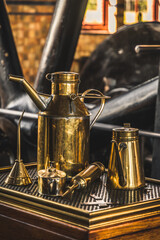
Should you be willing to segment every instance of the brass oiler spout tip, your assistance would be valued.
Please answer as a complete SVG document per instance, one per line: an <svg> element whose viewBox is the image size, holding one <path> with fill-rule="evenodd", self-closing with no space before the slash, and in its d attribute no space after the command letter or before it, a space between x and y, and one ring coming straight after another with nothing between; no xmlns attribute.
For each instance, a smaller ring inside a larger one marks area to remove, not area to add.
<svg viewBox="0 0 160 240"><path fill-rule="evenodd" d="M74 183L73 185L69 187L67 191L65 192L64 193L62 196L63 197L67 199L67 200L71 200L73 194L75 189L77 189L79 185L78 183Z"/></svg>
<svg viewBox="0 0 160 240"><path fill-rule="evenodd" d="M23 82L24 80L23 76L17 76L10 74L9 75L9 79L10 81L19 82Z"/></svg>

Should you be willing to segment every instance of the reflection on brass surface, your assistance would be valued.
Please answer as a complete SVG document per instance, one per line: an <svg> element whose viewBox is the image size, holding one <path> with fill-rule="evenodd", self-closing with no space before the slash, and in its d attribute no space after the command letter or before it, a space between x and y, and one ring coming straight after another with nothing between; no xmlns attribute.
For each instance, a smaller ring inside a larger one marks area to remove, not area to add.
<svg viewBox="0 0 160 240"><path fill-rule="evenodd" d="M63 195L63 197L67 197L70 198L71 196L71 195L76 188L81 189L86 188L86 187L97 179L104 173L105 169L104 165L100 162L95 162L93 163L83 170L78 174L72 178L72 184L69 188Z"/></svg>
<svg viewBox="0 0 160 240"><path fill-rule="evenodd" d="M91 89L86 91L82 94L78 94L79 81L79 74L70 72L59 72L55 73L46 74L47 79L52 81L52 90L51 95L41 94L37 93L27 81L21 77L14 76L10 75L10 80L22 83L26 91L40 110L38 120L38 135L37 158L37 170L46 169L49 167L49 161L54 162L54 166L55 168L66 172L67 177L72 177L82 170L88 165L89 159L89 141L90 129L103 110L106 97L102 93L97 90ZM85 106L83 102L83 98L95 98L101 98L101 105L97 114L90 125L90 114ZM93 93L90 92L97 92Z"/></svg>
<svg viewBox="0 0 160 240"><path fill-rule="evenodd" d="M113 188L124 189L134 189L138 188L143 187L145 183L144 174L144 169L143 164L140 157L139 142L138 129L132 128L128 125L126 123L124 128L121 128L113 129L112 136L112 142L110 158L108 169L108 179L107 181L109 185Z"/></svg>
<svg viewBox="0 0 160 240"><path fill-rule="evenodd" d="M68 176L72 176L79 172L88 165L89 153L89 124L88 117L81 118L72 117L68 118L62 117L61 118L55 117L53 118L41 116L39 114L38 123L38 147L37 152L38 166L38 170L43 169L49 167L49 162L52 161L55 168L59 169L67 173Z"/></svg>
<svg viewBox="0 0 160 240"><path fill-rule="evenodd" d="M65 186L66 178L66 173L64 172L51 167L46 169L40 170L38 172L38 190L40 194L53 195L59 196L63 194Z"/></svg>
<svg viewBox="0 0 160 240"><path fill-rule="evenodd" d="M23 160L21 158L21 146L20 129L20 125L24 112L24 110L19 120L18 126L17 137L17 159L16 159L14 164L10 172L5 181L6 184L17 185L28 185L32 183L31 179L23 163Z"/></svg>

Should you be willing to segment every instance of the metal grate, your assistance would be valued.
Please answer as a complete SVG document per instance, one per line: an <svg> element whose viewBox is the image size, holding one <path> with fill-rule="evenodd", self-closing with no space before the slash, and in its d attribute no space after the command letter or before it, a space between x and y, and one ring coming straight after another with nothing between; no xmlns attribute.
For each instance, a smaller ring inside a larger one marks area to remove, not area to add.
<svg viewBox="0 0 160 240"><path fill-rule="evenodd" d="M36 168L35 166L28 169L29 174L32 179L32 184L28 186L18 186L6 185L4 182L9 172L4 172L0 173L0 186L6 188L19 192L21 192L33 196L38 197L63 204L65 204L86 210L91 211L99 210L101 208L111 208L128 204L156 199L160 197L160 184L151 181L146 182L145 188L138 190L112 190L108 188L106 184L107 180L107 175L105 172L99 181L95 181L91 186L86 189L82 191L77 190L73 195L72 200L68 201L61 197L43 196L38 193L37 176ZM100 200L104 204L98 204ZM82 205L86 203L90 203L87 205Z"/></svg>

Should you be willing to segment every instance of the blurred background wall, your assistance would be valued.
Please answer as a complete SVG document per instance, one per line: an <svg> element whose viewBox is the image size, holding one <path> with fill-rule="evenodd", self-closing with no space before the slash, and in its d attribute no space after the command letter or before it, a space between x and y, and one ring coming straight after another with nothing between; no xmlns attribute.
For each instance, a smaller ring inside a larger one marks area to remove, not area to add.
<svg viewBox="0 0 160 240"><path fill-rule="evenodd" d="M159 1L155 0L89 0L82 28L74 58L71 70L79 73L84 63L99 43L100 43L109 35L115 32L121 26L125 24L130 24L142 21L159 21ZM7 0L6 3L10 21L20 61L24 76L32 83L34 81L41 57L42 52L49 29L55 6L56 0L30 0L26 1L22 0Z"/></svg>

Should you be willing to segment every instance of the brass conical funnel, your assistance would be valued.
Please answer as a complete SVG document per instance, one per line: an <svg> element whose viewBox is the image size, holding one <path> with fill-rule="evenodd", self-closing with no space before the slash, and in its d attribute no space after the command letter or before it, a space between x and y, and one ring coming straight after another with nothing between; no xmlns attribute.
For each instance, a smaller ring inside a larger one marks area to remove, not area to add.
<svg viewBox="0 0 160 240"><path fill-rule="evenodd" d="M6 184L17 185L27 185L32 183L31 179L23 163L23 160L21 158L21 149L20 132L20 125L24 112L24 110L19 120L18 126L17 143L17 159L16 159L14 164L10 172L5 181Z"/></svg>
<svg viewBox="0 0 160 240"><path fill-rule="evenodd" d="M8 176L5 181L6 184L17 185L26 185L31 184L31 180L26 168L24 165L22 160L18 160L16 159L14 164Z"/></svg>

